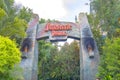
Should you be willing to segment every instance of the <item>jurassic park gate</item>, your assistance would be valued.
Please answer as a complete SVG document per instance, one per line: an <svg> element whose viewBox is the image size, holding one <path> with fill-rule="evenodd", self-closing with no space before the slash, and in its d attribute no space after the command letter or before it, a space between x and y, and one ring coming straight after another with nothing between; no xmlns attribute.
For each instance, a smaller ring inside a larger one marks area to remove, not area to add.
<svg viewBox="0 0 120 80"><path fill-rule="evenodd" d="M28 28L26 32L27 32L27 39L26 37L23 41L22 49L23 47L22 53L23 53L28 55L27 56L27 57L22 59L20 65L23 68L24 72L24 79L27 80L37 80L38 66L37 68L38 62L38 45L37 41L43 39L50 39L50 41L63 41L68 39L66 38L71 38L75 39L80 40L80 80L95 80L96 78L97 70L99 62L99 55L95 40L94 41L93 35L91 31L90 26L88 22L87 17L84 13L80 13L79 16L79 21L78 23L66 22L52 22L41 24L39 24L39 18L36 14L29 24ZM25 46L28 46L29 49L28 49L27 53L24 51ZM30 44L31 43L33 44Z"/></svg>

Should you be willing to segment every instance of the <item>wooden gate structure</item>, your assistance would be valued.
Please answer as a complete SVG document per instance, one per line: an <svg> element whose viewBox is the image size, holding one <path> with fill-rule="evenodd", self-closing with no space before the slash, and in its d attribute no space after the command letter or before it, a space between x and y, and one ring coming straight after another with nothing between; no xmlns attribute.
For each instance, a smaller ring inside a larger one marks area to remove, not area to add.
<svg viewBox="0 0 120 80"><path fill-rule="evenodd" d="M91 28L88 22L88 20L86 14L82 13L80 13L79 16L79 21L78 23L66 22L52 22L41 24L39 24L39 18L36 14L34 17L30 22L28 28L26 32L27 34L27 36L23 41L22 49L23 47L22 53L24 54L22 59L20 65L23 69L24 71L24 79L27 80L37 80L38 67L38 42L36 41L43 39L50 39L50 41L64 41L68 39L66 38L71 38L75 39L80 40L80 74L80 80L94 80L96 79L96 75L98 70L99 59L99 55L95 40L94 41L93 35L91 31ZM27 46L28 50L24 50L25 46ZM27 43L28 42L30 43Z"/></svg>

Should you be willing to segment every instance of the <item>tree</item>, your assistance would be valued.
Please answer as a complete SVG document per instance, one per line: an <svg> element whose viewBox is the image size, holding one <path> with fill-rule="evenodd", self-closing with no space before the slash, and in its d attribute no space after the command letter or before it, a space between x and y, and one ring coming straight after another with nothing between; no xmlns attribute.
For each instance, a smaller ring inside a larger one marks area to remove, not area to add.
<svg viewBox="0 0 120 80"><path fill-rule="evenodd" d="M119 38L120 36L120 28L116 28L115 31L114 35L112 35L116 38Z"/></svg>
<svg viewBox="0 0 120 80"><path fill-rule="evenodd" d="M94 17L94 18L98 19L96 20L100 22L98 23L99 27L103 30L101 31L104 31L108 32L109 39L110 37L111 39L114 33L116 28L119 28L119 24L120 26L119 22L120 12L119 13L120 5L117 4L120 4L120 1L118 0L108 0L110 1L106 0L93 0L91 7L92 6L94 11L95 12Z"/></svg>
<svg viewBox="0 0 120 80"><path fill-rule="evenodd" d="M54 20L47 19L49 20L46 20L42 18L41 18L39 22L41 25L41 23L52 22L56 22L57 21L58 23L58 20L52 19Z"/></svg>
<svg viewBox="0 0 120 80"><path fill-rule="evenodd" d="M96 15L91 14L87 15L90 26L91 30L92 30L93 36L97 44L98 49L100 54L104 53L102 51L102 47L104 44L105 36L102 35L102 32L100 27L99 26L99 19L96 17L94 16Z"/></svg>
<svg viewBox="0 0 120 80"><path fill-rule="evenodd" d="M39 67L38 69L39 69L38 77L40 80L43 79L43 80L47 79L48 77L50 77L50 71L51 71L51 68L52 66L51 65L54 65L52 64L52 59L54 55L55 54L54 51L56 52L57 51L57 49L56 50L54 50L55 49L55 47L53 47L53 45L50 42L47 42L43 40L39 41L39 57L38 57L38 67ZM51 66L51 67L50 67Z"/></svg>
<svg viewBox="0 0 120 80"><path fill-rule="evenodd" d="M120 61L118 57L120 57L119 54L120 48L119 44L120 40L119 35L120 37L120 30L119 25L120 27L119 20L120 15L119 8L120 10L120 5L117 4L120 4L120 1L118 0L93 0L92 4L93 10L96 13L94 13L92 18L97 21L97 26L94 28L96 29L100 28L99 29L101 33L105 31L105 32L109 33L107 35L107 39L104 41L102 42L105 44L101 45L100 44L101 49L100 52L102 52L101 58L100 59L99 72L98 76L103 80L118 80L120 79L119 68L120 65L119 62ZM99 41L102 41L100 38Z"/></svg>
<svg viewBox="0 0 120 80"><path fill-rule="evenodd" d="M41 25L41 23L45 23L47 21L45 19L41 18L39 22Z"/></svg>
<svg viewBox="0 0 120 80"><path fill-rule="evenodd" d="M80 46L79 41L74 40L70 45L70 49L69 49L71 54L73 57L71 63L71 65L68 65L73 67L72 70L72 76L74 80L79 80L80 78L80 52L79 48L80 50L79 44Z"/></svg>
<svg viewBox="0 0 120 80"><path fill-rule="evenodd" d="M9 38L0 36L0 78L4 80L7 80L11 77L9 72L13 69L14 69L16 63L17 64L20 62L21 58L21 54L19 50L16 45L17 45L15 42L10 40Z"/></svg>
<svg viewBox="0 0 120 80"><path fill-rule="evenodd" d="M0 17L0 35L10 37L10 39L15 39L18 44L20 44L22 40L26 35L26 34L25 32L28 25L27 25L29 21L32 16L32 10L28 8L23 7L22 9L20 8L19 10L14 4L14 0L0 0L0 9L1 13L0 11L1 16Z"/></svg>
<svg viewBox="0 0 120 80"><path fill-rule="evenodd" d="M106 38L105 45L104 47L103 45L103 55L101 57L101 61L99 69L99 73L98 76L103 80L119 80L120 78L120 74L119 69L120 71L120 51L119 53L120 49L120 44L119 46L120 42L120 38L114 38L113 40L107 39Z"/></svg>
<svg viewBox="0 0 120 80"><path fill-rule="evenodd" d="M67 42L63 45L65 46L62 46L59 52L59 53L56 54L54 58L54 68L52 72L53 78L56 78L62 80L62 79L65 80L74 79L75 80L79 80L80 78L79 79L80 73L79 75L80 67L79 59L80 61L79 56L79 43L76 41L74 41L70 44L67 43Z"/></svg>
<svg viewBox="0 0 120 80"><path fill-rule="evenodd" d="M27 26L27 24L25 20L21 19L20 19L17 17L16 16L12 22L6 22L6 26L3 27L0 31L0 35L7 36L11 38L11 39L15 39L16 37L20 38L18 37L22 37L22 39L25 35L25 30Z"/></svg>
<svg viewBox="0 0 120 80"><path fill-rule="evenodd" d="M59 80L64 79L62 80L73 79L77 80L81 79L79 77L80 73L79 75L80 68L79 59L79 45L77 41L72 42L71 44L65 43L64 46L63 45L59 51L56 42L55 45L50 44L49 42L41 41L39 43L39 50L40 48L39 53L40 51L39 58L39 78L40 80L44 79L43 80L47 79L54 80L54 79L57 80L55 79Z"/></svg>
<svg viewBox="0 0 120 80"><path fill-rule="evenodd" d="M18 17L21 19L23 19L27 21L28 22L29 22L33 14L33 11L29 8L27 8L23 6L20 10L18 14Z"/></svg>
<svg viewBox="0 0 120 80"><path fill-rule="evenodd" d="M20 46L17 44L20 44L22 40L20 40L26 36L26 35L25 31L27 27L28 22L27 22L30 18L29 14L32 14L28 11L30 10L24 10L24 13L20 13L18 9L16 8L14 4L14 0L0 0L0 74L0 79L3 80L15 80L22 79L22 74L21 69L18 65L21 59L21 54L18 48L15 48ZM22 17L19 15L23 15L23 14L27 16ZM9 37L9 40L8 38L4 38L7 37ZM1 36L5 36L3 37L1 37ZM10 41L13 40L15 41ZM16 41L17 43L14 42Z"/></svg>
<svg viewBox="0 0 120 80"><path fill-rule="evenodd" d="M6 13L1 7L0 10L0 20L4 19L3 18L6 14Z"/></svg>

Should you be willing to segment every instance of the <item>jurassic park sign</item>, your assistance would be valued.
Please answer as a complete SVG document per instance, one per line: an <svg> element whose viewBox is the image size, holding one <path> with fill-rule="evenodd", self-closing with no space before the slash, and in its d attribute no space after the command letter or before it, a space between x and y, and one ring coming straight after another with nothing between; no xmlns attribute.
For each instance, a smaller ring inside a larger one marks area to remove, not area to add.
<svg viewBox="0 0 120 80"><path fill-rule="evenodd" d="M71 30L71 25L69 24L56 24L48 23L46 26L45 30L46 32L51 31L51 35L52 37L59 36L67 36L67 31L70 30Z"/></svg>
<svg viewBox="0 0 120 80"><path fill-rule="evenodd" d="M76 23L68 22L48 22L50 23L45 23L38 25L37 32L37 37L36 35L37 40L44 39L42 38L46 39L46 38L50 40L51 41L64 41L68 39L66 38L71 38L80 39L79 31L79 27Z"/></svg>

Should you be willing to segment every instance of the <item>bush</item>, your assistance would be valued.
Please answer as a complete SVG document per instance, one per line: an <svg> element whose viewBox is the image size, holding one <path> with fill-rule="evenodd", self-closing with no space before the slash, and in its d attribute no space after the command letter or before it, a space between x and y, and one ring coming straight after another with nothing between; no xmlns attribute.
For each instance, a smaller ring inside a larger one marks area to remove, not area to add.
<svg viewBox="0 0 120 80"><path fill-rule="evenodd" d="M103 54L101 56L101 61L99 69L99 73L98 76L103 80L119 80L120 78L120 38L113 38L113 40L107 39L105 41L105 45L103 47Z"/></svg>
<svg viewBox="0 0 120 80"><path fill-rule="evenodd" d="M21 58L20 56L21 56L20 50L17 48L17 43L16 45L15 41L10 40L9 38L0 36L0 79L1 77L6 78L4 76L6 75L8 77L11 70L14 69L15 64L18 64L20 62ZM8 79L3 79L6 80Z"/></svg>

